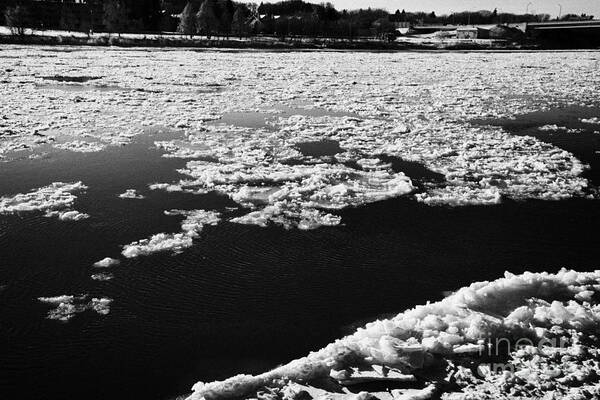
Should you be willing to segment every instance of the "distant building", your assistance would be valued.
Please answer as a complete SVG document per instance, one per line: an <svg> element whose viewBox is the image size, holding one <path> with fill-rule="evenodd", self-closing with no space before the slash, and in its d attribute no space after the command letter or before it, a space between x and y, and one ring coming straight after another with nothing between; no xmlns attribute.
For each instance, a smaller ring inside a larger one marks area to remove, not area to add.
<svg viewBox="0 0 600 400"><path fill-rule="evenodd" d="M247 20L247 25L251 31L251 32L255 33L259 33L265 28L265 24L260 19L255 16L253 16Z"/></svg>
<svg viewBox="0 0 600 400"><path fill-rule="evenodd" d="M457 28L457 39L489 39L489 30L474 26L461 26Z"/></svg>
<svg viewBox="0 0 600 400"><path fill-rule="evenodd" d="M392 23L395 29L406 29L410 28L412 24L410 22L406 21L393 21Z"/></svg>

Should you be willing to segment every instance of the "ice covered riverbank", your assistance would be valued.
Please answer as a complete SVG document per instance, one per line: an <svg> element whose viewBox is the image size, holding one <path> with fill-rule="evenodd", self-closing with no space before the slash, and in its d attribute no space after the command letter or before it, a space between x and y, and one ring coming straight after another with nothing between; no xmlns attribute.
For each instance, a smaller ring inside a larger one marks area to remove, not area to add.
<svg viewBox="0 0 600 400"><path fill-rule="evenodd" d="M388 320L378 320L306 357L257 376L239 375L221 382L197 383L189 400L242 398L275 399L386 399L482 399L555 398L586 399L600 397L600 351L598 333L600 329L600 272L580 273L563 269L556 274L539 273L509 274L495 281L474 283L457 291L441 301L416 307ZM386 383L395 390L372 393L349 391L348 387L367 382Z"/></svg>

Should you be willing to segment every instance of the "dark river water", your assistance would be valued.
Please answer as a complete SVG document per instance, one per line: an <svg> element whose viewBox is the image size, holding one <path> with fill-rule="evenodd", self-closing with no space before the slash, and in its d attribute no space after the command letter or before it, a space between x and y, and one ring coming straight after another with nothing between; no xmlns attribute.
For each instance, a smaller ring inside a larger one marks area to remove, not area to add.
<svg viewBox="0 0 600 400"><path fill-rule="evenodd" d="M192 383L224 378L239 373L258 373L319 348L369 320L400 312L414 305L443 298L443 293L474 281L499 278L505 271L556 271L563 266L585 271L598 268L600 256L597 231L600 223L600 201L579 199L558 202L506 200L497 206L430 207L404 197L341 211L343 226L304 231L223 223L205 228L193 247L178 255L160 254L127 260L112 270L116 278L106 282L91 281L92 263L108 256L119 258L120 246L159 232L178 232L181 218L162 214L165 209L195 209L222 210L236 205L227 198L216 194L196 195L147 190L148 183L174 181L185 160L163 158L152 142L160 138L149 133L129 145L86 154L52 150L45 158L0 163L0 196L23 192L58 181L83 181L90 188L79 196L74 208L92 216L80 222L64 222L35 213L0 216L0 398L39 399L169 399L189 392ZM511 121L485 121L500 125L515 134L533 134L570 151L592 166L587 176L598 184L600 135L587 132L579 134L541 133L535 127L550 123L577 125L579 116L600 115L598 110L565 109L560 112L527 115ZM107 316L85 312L64 323L45 319L49 306L36 301L36 297L83 293L115 299ZM395 168L426 180L440 179L439 175L415 164L390 158ZM121 200L116 195L132 187L148 197L143 200ZM310 143L305 150L310 150L319 143Z"/></svg>

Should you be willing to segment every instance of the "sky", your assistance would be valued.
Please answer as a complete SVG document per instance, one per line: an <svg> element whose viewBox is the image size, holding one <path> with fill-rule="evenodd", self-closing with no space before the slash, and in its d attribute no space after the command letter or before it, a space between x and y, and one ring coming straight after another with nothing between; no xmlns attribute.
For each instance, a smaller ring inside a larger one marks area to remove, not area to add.
<svg viewBox="0 0 600 400"><path fill-rule="evenodd" d="M434 11L438 14L447 14L466 10L475 11L484 9L491 10L497 8L499 12L525 13L527 9L531 13L546 13L554 17L559 14L560 8L558 4L562 4L562 14L570 13L579 14L584 13L593 15L600 19L600 0L329 0L337 9L378 8L383 8L393 11L397 9L409 11L424 11L429 12Z"/></svg>

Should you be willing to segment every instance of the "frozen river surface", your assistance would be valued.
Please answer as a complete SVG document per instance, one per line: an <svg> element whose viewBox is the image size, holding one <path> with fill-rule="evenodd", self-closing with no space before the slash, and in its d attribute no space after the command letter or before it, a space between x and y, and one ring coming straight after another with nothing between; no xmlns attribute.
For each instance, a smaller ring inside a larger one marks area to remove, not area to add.
<svg viewBox="0 0 600 400"><path fill-rule="evenodd" d="M599 222L600 52L527 53L452 53L234 52L13 47L0 47L0 387L26 398L166 398L188 392L194 381L219 379L241 372L257 373L317 348L364 322L436 298L473 281L496 278L505 271L557 271L561 266L593 271L599 254L594 234Z"/></svg>

